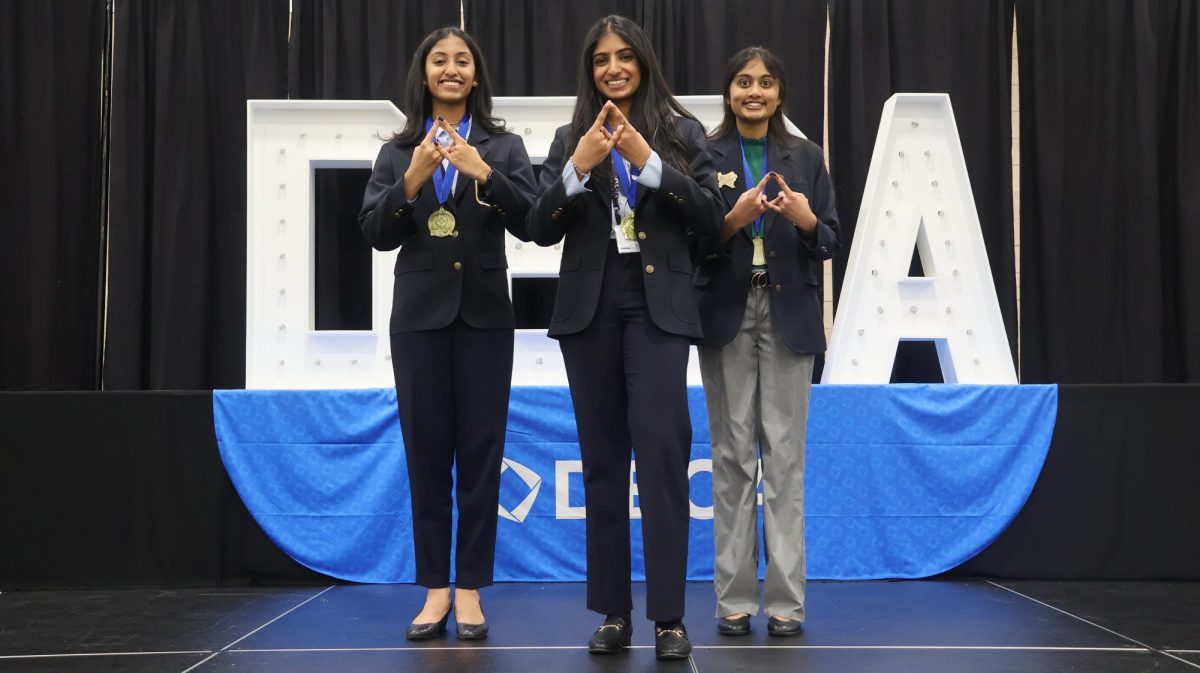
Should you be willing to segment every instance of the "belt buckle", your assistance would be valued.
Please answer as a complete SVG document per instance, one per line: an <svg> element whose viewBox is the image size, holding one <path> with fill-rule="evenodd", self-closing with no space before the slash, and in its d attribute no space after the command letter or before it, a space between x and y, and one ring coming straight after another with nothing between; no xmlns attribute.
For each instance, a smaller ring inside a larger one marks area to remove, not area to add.
<svg viewBox="0 0 1200 673"><path fill-rule="evenodd" d="M763 289L767 287L769 283L768 277L766 271L756 271L752 274L751 281L751 286L755 289Z"/></svg>

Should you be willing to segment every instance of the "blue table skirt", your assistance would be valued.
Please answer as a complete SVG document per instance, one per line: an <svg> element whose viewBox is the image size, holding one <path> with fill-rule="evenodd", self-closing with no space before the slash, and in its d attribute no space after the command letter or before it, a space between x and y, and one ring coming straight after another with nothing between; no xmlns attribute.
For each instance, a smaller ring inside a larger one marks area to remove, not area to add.
<svg viewBox="0 0 1200 673"><path fill-rule="evenodd" d="M1028 498L1046 456L1057 412L1056 386L829 385L812 388L805 483L808 573L814 579L919 578L949 570L982 550L1004 530ZM222 459L247 508L274 542L303 565L336 578L364 582L411 582L415 579L407 475L393 389L327 391L214 390L214 422ZM578 439L567 388L519 387L512 392L501 494L495 575L497 581L577 581L585 578L585 535ZM711 579L713 564L710 445L703 391L688 389L693 427L689 579ZM642 578L641 524L636 518L632 527L634 578Z"/></svg>

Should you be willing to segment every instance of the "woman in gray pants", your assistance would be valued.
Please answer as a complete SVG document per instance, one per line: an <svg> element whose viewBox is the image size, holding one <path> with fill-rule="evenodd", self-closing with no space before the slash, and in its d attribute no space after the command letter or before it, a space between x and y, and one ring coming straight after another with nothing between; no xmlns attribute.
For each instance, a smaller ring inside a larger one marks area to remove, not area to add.
<svg viewBox="0 0 1200 673"><path fill-rule="evenodd" d="M700 356L712 440L715 559L718 629L725 635L749 634L751 616L759 612L757 509L757 482L761 467L767 571L761 599L770 635L786 636L800 634L804 618L805 574L803 487L806 424L814 355L825 350L819 280L823 261L831 258L840 240L831 181L819 146L788 132L783 119L786 86L783 65L765 48L749 47L731 58L724 79L724 121L709 140L727 210L719 236L701 242L702 265L693 279L699 290L703 333Z"/></svg>

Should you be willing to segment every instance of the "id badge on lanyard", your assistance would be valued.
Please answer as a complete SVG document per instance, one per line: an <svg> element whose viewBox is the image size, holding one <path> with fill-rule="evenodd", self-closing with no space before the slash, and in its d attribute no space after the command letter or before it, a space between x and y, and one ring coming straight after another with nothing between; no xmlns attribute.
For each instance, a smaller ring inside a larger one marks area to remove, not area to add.
<svg viewBox="0 0 1200 673"><path fill-rule="evenodd" d="M614 149L612 153L612 162L614 171L613 188L613 205L612 222L613 234L620 254L627 254L640 252L640 246L636 234L634 210L630 197L636 194L636 188L630 176L624 160Z"/></svg>

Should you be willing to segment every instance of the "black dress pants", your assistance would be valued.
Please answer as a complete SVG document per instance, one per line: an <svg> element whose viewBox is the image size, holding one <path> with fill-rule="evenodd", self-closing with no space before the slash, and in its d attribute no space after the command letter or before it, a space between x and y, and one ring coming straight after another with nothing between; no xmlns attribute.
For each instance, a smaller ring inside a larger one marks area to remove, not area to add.
<svg viewBox="0 0 1200 673"><path fill-rule="evenodd" d="M636 479L642 516L648 619L661 621L683 618L689 524L688 465L692 435L687 400L686 377L690 343L686 337L668 333L655 326L646 307L640 254L618 254L613 244L608 255L599 305L592 323L582 332L560 337L579 432L585 492L587 543L587 607L604 615L632 610L629 508L631 447L636 461Z"/></svg>
<svg viewBox="0 0 1200 673"><path fill-rule="evenodd" d="M417 583L428 588L449 587L452 515L452 491L454 487L458 510L455 580L459 588L474 589L491 585L493 576L500 476L506 430L514 345L514 329L476 329L458 319L445 328L391 335L391 349L401 427L405 448L411 495ZM456 469L457 484L452 475L452 466Z"/></svg>

